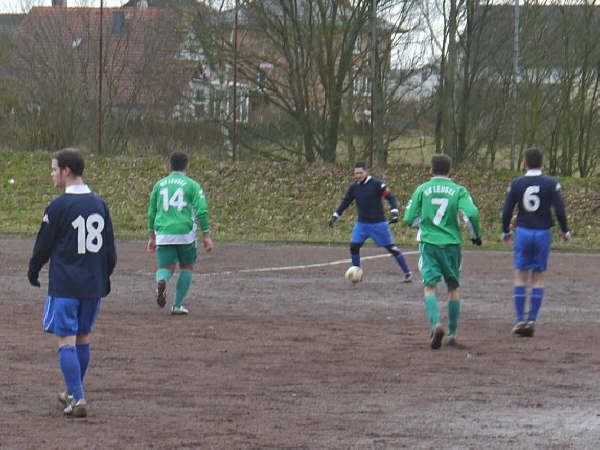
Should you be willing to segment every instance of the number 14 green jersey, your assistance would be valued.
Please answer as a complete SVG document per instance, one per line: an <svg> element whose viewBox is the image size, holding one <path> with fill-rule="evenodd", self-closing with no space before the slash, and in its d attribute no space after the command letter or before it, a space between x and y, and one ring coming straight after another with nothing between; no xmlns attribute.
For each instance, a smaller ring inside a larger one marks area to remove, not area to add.
<svg viewBox="0 0 600 450"><path fill-rule="evenodd" d="M148 230L156 232L156 245L185 244L195 242L196 224L200 226L201 230L206 233L210 231L209 217L206 199L201 187L197 182L180 172L173 172L166 177L158 181L154 186L150 196L148 211Z"/></svg>
<svg viewBox="0 0 600 450"><path fill-rule="evenodd" d="M420 227L417 237L418 241L440 246L462 244L460 225L459 211L461 210L473 239L480 237L479 224L479 215L478 210L466 188L453 182L449 177L433 176L431 180L419 186L413 194L406 208L403 220L406 225Z"/></svg>

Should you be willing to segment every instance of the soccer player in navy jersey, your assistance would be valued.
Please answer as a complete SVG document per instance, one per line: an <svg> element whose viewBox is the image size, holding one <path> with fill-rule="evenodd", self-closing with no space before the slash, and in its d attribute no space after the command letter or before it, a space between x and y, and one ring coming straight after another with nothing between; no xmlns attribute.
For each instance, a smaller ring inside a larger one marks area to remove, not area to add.
<svg viewBox="0 0 600 450"><path fill-rule="evenodd" d="M56 335L58 339L58 359L67 390L58 395L59 400L64 406L64 415L72 417L86 417L87 405L83 383L84 376L90 360L90 337L100 306L101 299L110 293L110 277L116 264L116 254L112 224L108 208L102 199L91 191L82 179L84 160L79 151L73 148L67 148L52 154L51 175L56 187L65 188L65 193L55 198L45 210L29 264L28 279L32 286L40 287L39 273L44 264L50 260L48 294L45 302L43 318L44 331Z"/></svg>
<svg viewBox="0 0 600 450"><path fill-rule="evenodd" d="M561 230L560 235L563 242L569 241L570 237L565 209L560 190L560 182L542 173L543 153L539 148L528 148L525 153L525 175L513 179L507 192L502 217L503 242L507 243L513 240L513 234L509 229L515 205L518 205L518 210L514 235L514 258L515 274L513 291L516 322L512 330L513 334L520 337L533 337L535 324L544 297L544 272L546 271L552 238L551 229L553 225L552 208L553 208ZM527 285L530 280L529 312L525 316L525 306L527 295Z"/></svg>
<svg viewBox="0 0 600 450"><path fill-rule="evenodd" d="M329 220L329 225L331 228L350 204L355 200L358 212L358 218L352 231L350 249L353 266L360 266L360 250L365 241L370 238L379 246L387 249L394 257L400 266L404 274L403 282L411 282L412 274L399 248L395 245L393 237L388 224L397 223L399 219L398 206L396 199L388 187L381 181L368 174L364 163L359 162L355 164L354 173L355 180L348 189L342 201ZM390 219L386 220L382 202L383 197L390 203Z"/></svg>

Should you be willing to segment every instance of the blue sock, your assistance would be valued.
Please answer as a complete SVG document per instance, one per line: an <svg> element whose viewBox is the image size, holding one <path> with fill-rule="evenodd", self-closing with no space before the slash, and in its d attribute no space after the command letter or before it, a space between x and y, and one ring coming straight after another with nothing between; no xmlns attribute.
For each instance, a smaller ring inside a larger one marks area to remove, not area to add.
<svg viewBox="0 0 600 450"><path fill-rule="evenodd" d="M528 321L536 321L543 299L544 293L544 288L532 288L530 295L530 309L528 315Z"/></svg>
<svg viewBox="0 0 600 450"><path fill-rule="evenodd" d="M81 372L76 350L75 346L63 346L58 349L59 358L59 362L64 378L68 393L73 396L75 401L85 398L81 381Z"/></svg>
<svg viewBox="0 0 600 450"><path fill-rule="evenodd" d="M356 253L358 254L353 254L351 255L352 265L360 267L360 254Z"/></svg>
<svg viewBox="0 0 600 450"><path fill-rule="evenodd" d="M405 274L409 273L411 271L410 270L404 258L402 253L398 253L397 255L394 255L396 260Z"/></svg>
<svg viewBox="0 0 600 450"><path fill-rule="evenodd" d="M90 343L86 344L80 344L76 345L77 354L79 362L82 383L90 360Z"/></svg>
<svg viewBox="0 0 600 450"><path fill-rule="evenodd" d="M526 290L525 286L514 286L513 289L514 303L515 317L517 322L521 322L524 321L525 312L525 308Z"/></svg>

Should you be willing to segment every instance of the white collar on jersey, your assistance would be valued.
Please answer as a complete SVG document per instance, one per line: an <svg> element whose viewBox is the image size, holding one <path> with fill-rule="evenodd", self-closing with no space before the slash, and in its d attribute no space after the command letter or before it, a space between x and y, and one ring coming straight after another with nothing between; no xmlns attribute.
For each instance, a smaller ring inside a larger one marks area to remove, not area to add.
<svg viewBox="0 0 600 450"><path fill-rule="evenodd" d="M525 176L538 176L542 175L542 171L539 169L530 169L526 172Z"/></svg>
<svg viewBox="0 0 600 450"><path fill-rule="evenodd" d="M447 176L435 175L437 176L432 176L432 179L442 179L451 180L451 178Z"/></svg>
<svg viewBox="0 0 600 450"><path fill-rule="evenodd" d="M365 184L369 182L371 180L372 176L369 175L364 178L366 179L362 179L364 180L358 183L360 184Z"/></svg>
<svg viewBox="0 0 600 450"><path fill-rule="evenodd" d="M70 194L87 194L92 192L88 186L89 185L70 185L65 188L65 193Z"/></svg>

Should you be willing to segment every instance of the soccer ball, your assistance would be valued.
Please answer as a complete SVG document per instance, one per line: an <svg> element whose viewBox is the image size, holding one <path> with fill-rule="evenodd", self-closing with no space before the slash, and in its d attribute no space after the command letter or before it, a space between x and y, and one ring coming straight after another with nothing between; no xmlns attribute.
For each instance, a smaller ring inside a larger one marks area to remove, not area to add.
<svg viewBox="0 0 600 450"><path fill-rule="evenodd" d="M345 273L345 278L353 283L357 283L361 281L363 277L363 271L360 267L356 266L350 266Z"/></svg>

